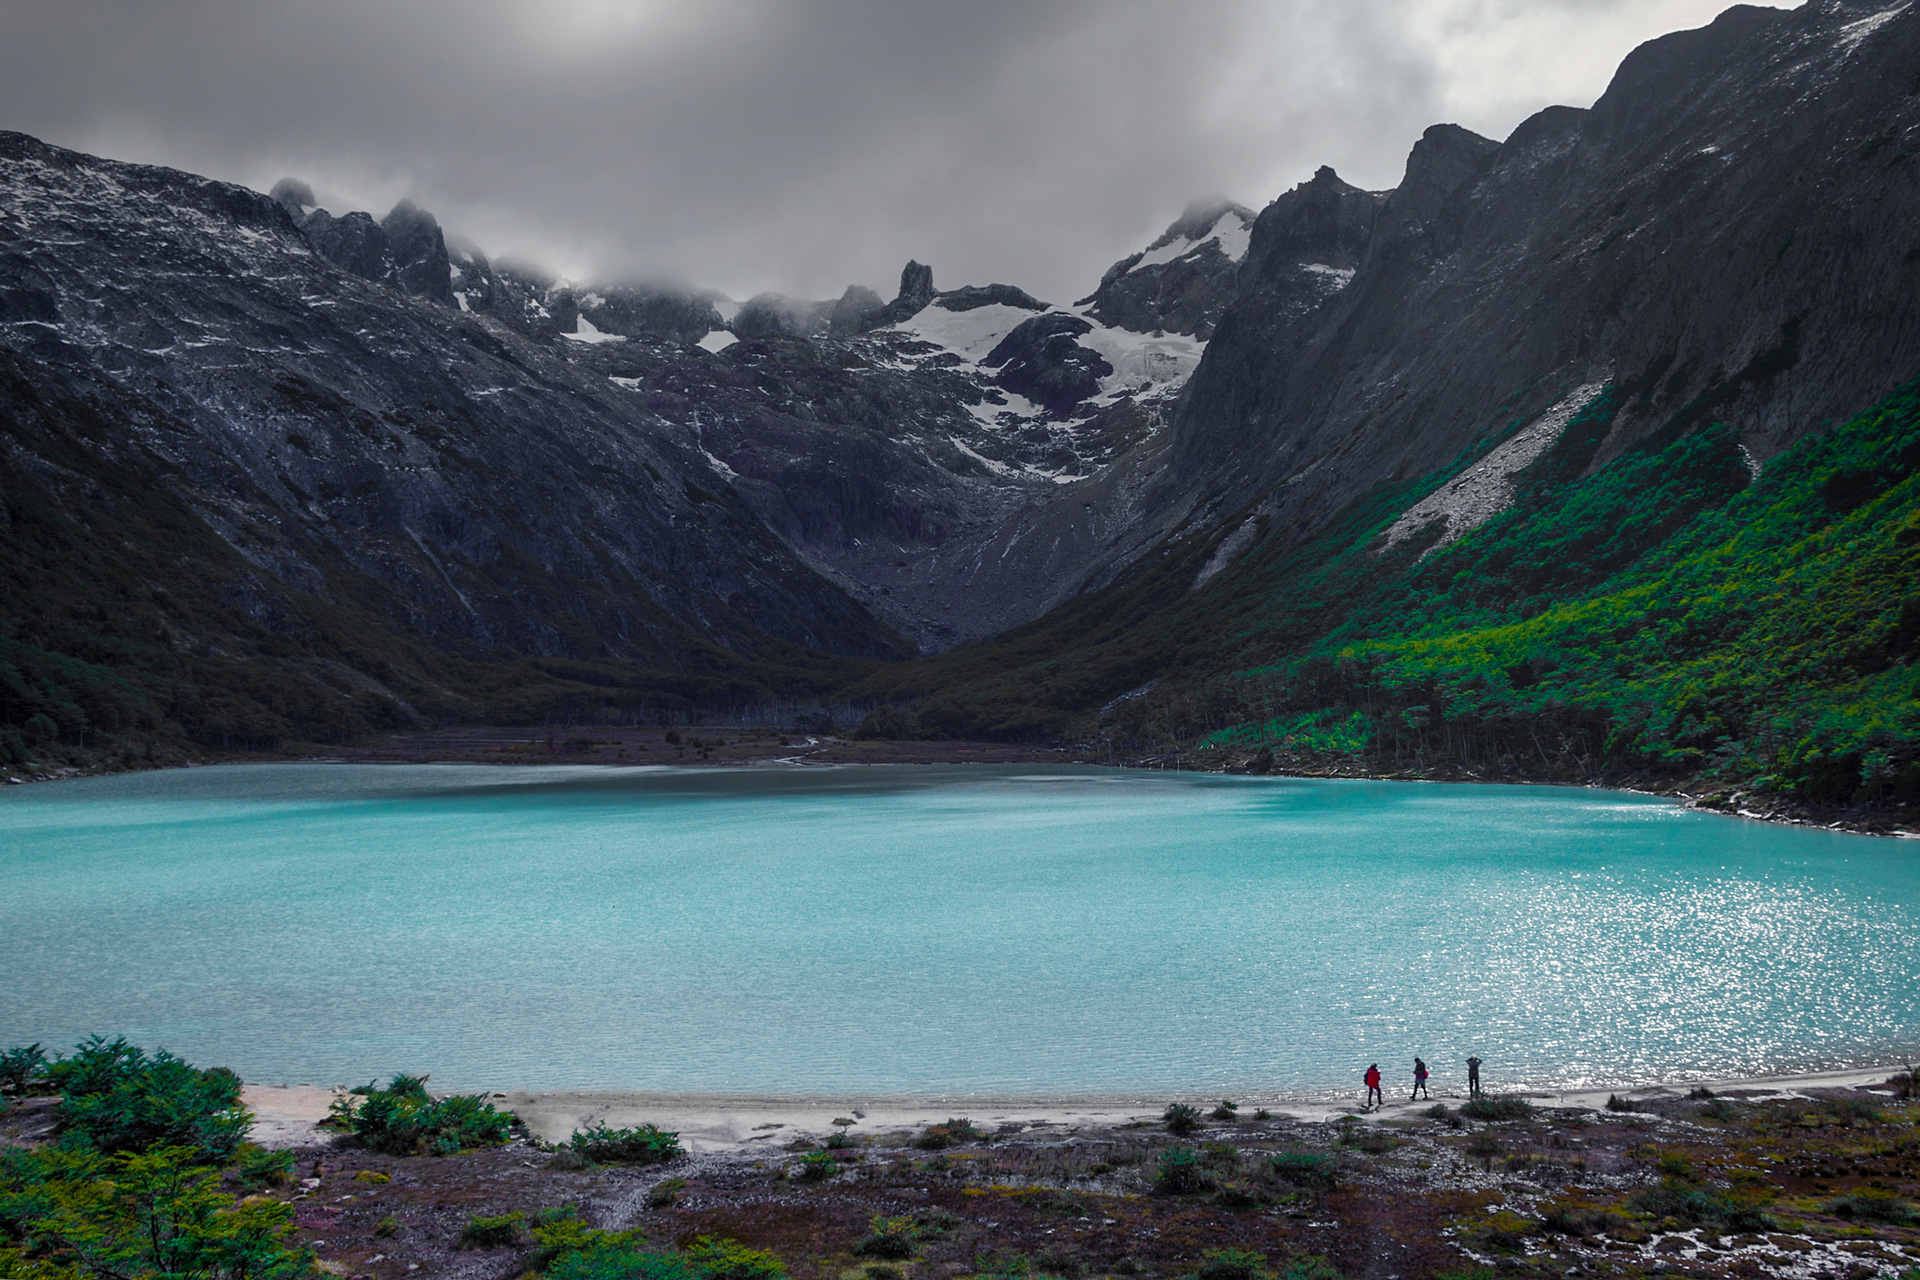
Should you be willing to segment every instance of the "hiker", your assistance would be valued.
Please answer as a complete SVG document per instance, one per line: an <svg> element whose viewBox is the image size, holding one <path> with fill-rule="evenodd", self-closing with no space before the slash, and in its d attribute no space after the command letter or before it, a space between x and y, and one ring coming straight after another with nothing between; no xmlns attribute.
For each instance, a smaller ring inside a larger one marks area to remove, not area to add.
<svg viewBox="0 0 1920 1280"><path fill-rule="evenodd" d="M1428 1088L1429 1070L1423 1059L1417 1056L1414 1060L1414 1088L1411 1097L1417 1100L1425 1091L1427 1099L1432 1100Z"/></svg>
<svg viewBox="0 0 1920 1280"><path fill-rule="evenodd" d="M1377 1063L1369 1065L1364 1077L1368 1092L1366 1105L1371 1108L1377 1100L1380 1104L1384 1105L1384 1097L1381 1087L1382 1078Z"/></svg>
<svg viewBox="0 0 1920 1280"><path fill-rule="evenodd" d="M1478 1096L1480 1092L1480 1077L1479 1073L1482 1060L1476 1055L1467 1058L1469 1092L1471 1096Z"/></svg>

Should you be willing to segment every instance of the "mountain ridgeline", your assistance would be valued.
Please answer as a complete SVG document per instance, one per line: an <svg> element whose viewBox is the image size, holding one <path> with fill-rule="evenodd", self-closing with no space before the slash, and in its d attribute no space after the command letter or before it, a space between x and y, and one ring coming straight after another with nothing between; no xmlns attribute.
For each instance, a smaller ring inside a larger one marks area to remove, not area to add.
<svg viewBox="0 0 1920 1280"><path fill-rule="evenodd" d="M1920 9L1825 0L1791 11L1742 7L1635 49L1591 109L1547 108L1498 141L1439 124L1418 140L1393 191L1360 191L1326 167L1261 210L1203 201L1069 305L1001 283L937 290L931 267L909 262L892 300L856 284L834 299L730 298L682 285L571 282L491 259L407 201L385 215L328 212L294 179L269 195L0 135L0 594L0 752L11 758L165 759L196 747L278 749L425 723L865 715L864 734L1102 743L1115 757L1187 753L1227 767L1327 766L1487 776L1707 778L1829 805L1920 801L1920 564L1920 77Z"/></svg>

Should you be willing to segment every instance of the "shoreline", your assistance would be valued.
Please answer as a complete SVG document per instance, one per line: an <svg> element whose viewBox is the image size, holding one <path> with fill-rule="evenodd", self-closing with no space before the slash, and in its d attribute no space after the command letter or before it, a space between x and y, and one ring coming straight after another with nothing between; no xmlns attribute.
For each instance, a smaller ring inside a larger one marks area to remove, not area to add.
<svg viewBox="0 0 1920 1280"><path fill-rule="evenodd" d="M961 1115L977 1123L1055 1130L1063 1140L1080 1131L1156 1126L1169 1101L1186 1101L1209 1109L1218 1098L1136 1094L986 1096L842 1094L793 1096L606 1089L554 1089L482 1093L499 1109L515 1113L532 1136L545 1143L563 1143L574 1131L598 1124L617 1129L650 1124L678 1132L689 1151L708 1154L747 1154L780 1149L795 1139L821 1140L838 1129L865 1136L922 1129ZM1905 1062L1883 1066L1568 1089L1487 1088L1489 1096L1516 1096L1553 1110L1605 1111L1612 1096L1637 1103L1682 1098L1696 1088L1743 1100L1803 1097L1811 1090L1873 1090L1907 1067ZM1348 1117L1368 1123L1414 1119L1435 1102L1455 1106L1468 1100L1464 1087L1446 1086L1417 1102L1396 1095L1375 1109L1362 1107L1359 1087L1336 1096L1328 1092L1243 1094L1239 1099L1242 1122L1264 1107L1278 1120L1322 1125ZM345 1087L249 1083L244 1086L243 1101L255 1115L254 1141L269 1147L330 1146L336 1133L316 1127Z"/></svg>
<svg viewBox="0 0 1920 1280"><path fill-rule="evenodd" d="M1258 775L1234 760L1245 752L1215 747L1192 757L1147 756L1101 759L1099 753L1064 747L1037 747L963 740L936 742L850 739L833 735L781 734L771 730L687 728L685 742L669 742L663 729L535 729L528 727L470 726L402 735L326 753L236 754L128 769L62 767L38 773L0 769L0 787L130 773L243 764L301 763L356 764L671 766L690 769L789 768L858 765L1072 765L1163 773L1269 777L1301 780L1413 782L1519 786L1556 786L1655 797L1695 811L1733 818L1896 839L1920 839L1920 814L1905 810L1821 809L1773 796L1707 788L1683 779L1670 785L1632 775L1616 780L1525 776L1490 778L1443 764L1424 770L1327 767L1298 759L1276 760L1274 769ZM768 743L768 737L800 739L789 743Z"/></svg>

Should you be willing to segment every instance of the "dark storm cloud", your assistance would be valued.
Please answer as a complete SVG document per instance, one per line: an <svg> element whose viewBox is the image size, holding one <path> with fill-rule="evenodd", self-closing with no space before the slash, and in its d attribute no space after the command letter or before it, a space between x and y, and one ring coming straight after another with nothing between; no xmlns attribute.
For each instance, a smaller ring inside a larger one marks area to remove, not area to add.
<svg viewBox="0 0 1920 1280"><path fill-rule="evenodd" d="M1547 102L1590 103L1623 53L1641 39L1712 18L1716 0L1042 0L470 0L179 0L20 0L0 8L0 124L84 150L187 168L263 188L287 173L307 179L336 212L412 197L484 247L594 276L676 275L744 296L763 288L823 297L859 281L889 294L907 256L933 262L942 286L1007 279L1058 302L1088 291L1106 265L1158 232L1193 197L1225 193L1257 207L1325 162L1371 188L1397 183L1406 150L1426 125L1447 118L1498 137Z"/></svg>

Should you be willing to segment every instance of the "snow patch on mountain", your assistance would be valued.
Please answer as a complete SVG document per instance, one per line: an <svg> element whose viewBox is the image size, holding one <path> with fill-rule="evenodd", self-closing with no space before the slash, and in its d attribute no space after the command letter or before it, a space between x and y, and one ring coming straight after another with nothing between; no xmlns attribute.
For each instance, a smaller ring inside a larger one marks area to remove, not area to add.
<svg viewBox="0 0 1920 1280"><path fill-rule="evenodd" d="M627 341L626 336L619 334L605 333L596 328L585 315L578 315L576 332L564 333L561 336L577 342L592 344Z"/></svg>
<svg viewBox="0 0 1920 1280"><path fill-rule="evenodd" d="M991 304L959 312L949 311L936 301L896 327L897 331L908 334L947 350L971 364L977 364L1015 327L1033 316L1034 312L1004 304Z"/></svg>
<svg viewBox="0 0 1920 1280"><path fill-rule="evenodd" d="M1438 521L1444 526L1441 536L1423 555L1451 543L1510 506L1514 497L1513 478L1553 445L1576 414L1609 385L1604 381L1581 385L1547 410L1540 418L1407 510L1387 531L1385 547L1396 545Z"/></svg>
<svg viewBox="0 0 1920 1280"><path fill-rule="evenodd" d="M1229 260L1237 263L1244 257L1250 241L1251 223L1234 209L1224 210L1210 227L1191 237L1177 237L1165 244L1147 251L1128 270L1128 274L1150 267L1173 261L1199 251L1209 242L1216 243Z"/></svg>

